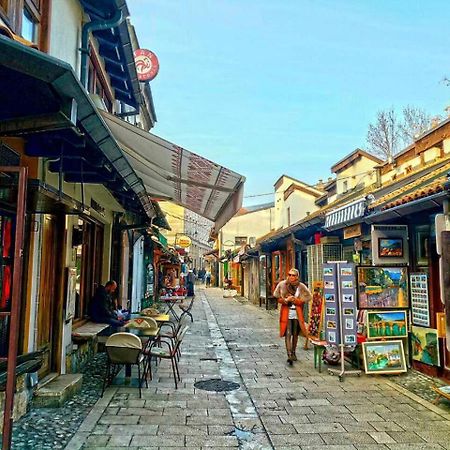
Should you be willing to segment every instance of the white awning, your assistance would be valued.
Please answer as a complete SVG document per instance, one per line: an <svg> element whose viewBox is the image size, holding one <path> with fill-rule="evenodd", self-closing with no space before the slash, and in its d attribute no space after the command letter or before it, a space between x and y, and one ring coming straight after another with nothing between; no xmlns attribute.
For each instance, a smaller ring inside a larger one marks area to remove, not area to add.
<svg viewBox="0 0 450 450"><path fill-rule="evenodd" d="M366 208L366 199L367 198L363 197L334 210L330 212L325 215L325 223L324 228L328 230L337 229L343 226L351 225L354 221L364 216Z"/></svg>
<svg viewBox="0 0 450 450"><path fill-rule="evenodd" d="M128 123L104 111L100 111L104 120L122 149L131 165L143 182L150 197L154 200L167 200L189 209L215 222L215 231L219 230L241 207L243 196L243 187L245 180L243 176L165 140Z"/></svg>

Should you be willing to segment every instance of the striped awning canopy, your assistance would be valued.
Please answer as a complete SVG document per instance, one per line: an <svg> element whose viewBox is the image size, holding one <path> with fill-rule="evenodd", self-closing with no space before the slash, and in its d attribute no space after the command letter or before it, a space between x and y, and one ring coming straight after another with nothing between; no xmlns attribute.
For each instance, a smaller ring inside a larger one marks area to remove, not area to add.
<svg viewBox="0 0 450 450"><path fill-rule="evenodd" d="M359 219L364 216L366 209L366 199L367 198L363 197L327 213L325 216L325 223L324 228L328 230L332 230L337 229L350 225L354 223Z"/></svg>

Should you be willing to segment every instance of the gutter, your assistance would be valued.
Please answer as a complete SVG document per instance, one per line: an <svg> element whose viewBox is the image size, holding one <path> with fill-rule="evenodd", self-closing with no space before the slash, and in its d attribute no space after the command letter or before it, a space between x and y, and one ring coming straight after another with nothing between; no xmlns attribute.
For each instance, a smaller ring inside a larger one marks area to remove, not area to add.
<svg viewBox="0 0 450 450"><path fill-rule="evenodd" d="M88 91L88 87L87 85L88 79L87 75L88 71L88 56L90 53L89 42L89 33L96 31L104 30L117 27L126 19L123 14L121 9L117 9L114 14L113 17L107 20L91 21L84 24L82 28L81 46L80 50L81 54L81 62L80 81L84 88Z"/></svg>

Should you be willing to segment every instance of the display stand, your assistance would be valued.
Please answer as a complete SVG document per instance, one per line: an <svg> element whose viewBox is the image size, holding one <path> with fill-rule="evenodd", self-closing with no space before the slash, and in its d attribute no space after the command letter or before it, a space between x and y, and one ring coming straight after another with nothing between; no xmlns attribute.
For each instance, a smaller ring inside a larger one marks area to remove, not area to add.
<svg viewBox="0 0 450 450"><path fill-rule="evenodd" d="M339 261L337 262L329 262L323 265L324 277L325 317L326 340L328 345L338 347L340 351L340 368L329 368L328 371L331 375L338 375L340 381L343 381L345 375L355 375L360 376L362 370L350 370L346 369L344 355L345 349L351 347L356 348L357 342L356 297L356 289L355 268L354 264Z"/></svg>

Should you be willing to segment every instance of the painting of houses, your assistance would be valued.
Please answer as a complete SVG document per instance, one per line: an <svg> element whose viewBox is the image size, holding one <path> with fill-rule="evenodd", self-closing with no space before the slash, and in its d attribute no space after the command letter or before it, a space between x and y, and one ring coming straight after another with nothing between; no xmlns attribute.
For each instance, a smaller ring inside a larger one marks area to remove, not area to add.
<svg viewBox="0 0 450 450"><path fill-rule="evenodd" d="M393 341L378 342L376 341L363 343L363 352L365 372L368 374L391 374L405 372L407 371L402 340Z"/></svg>

